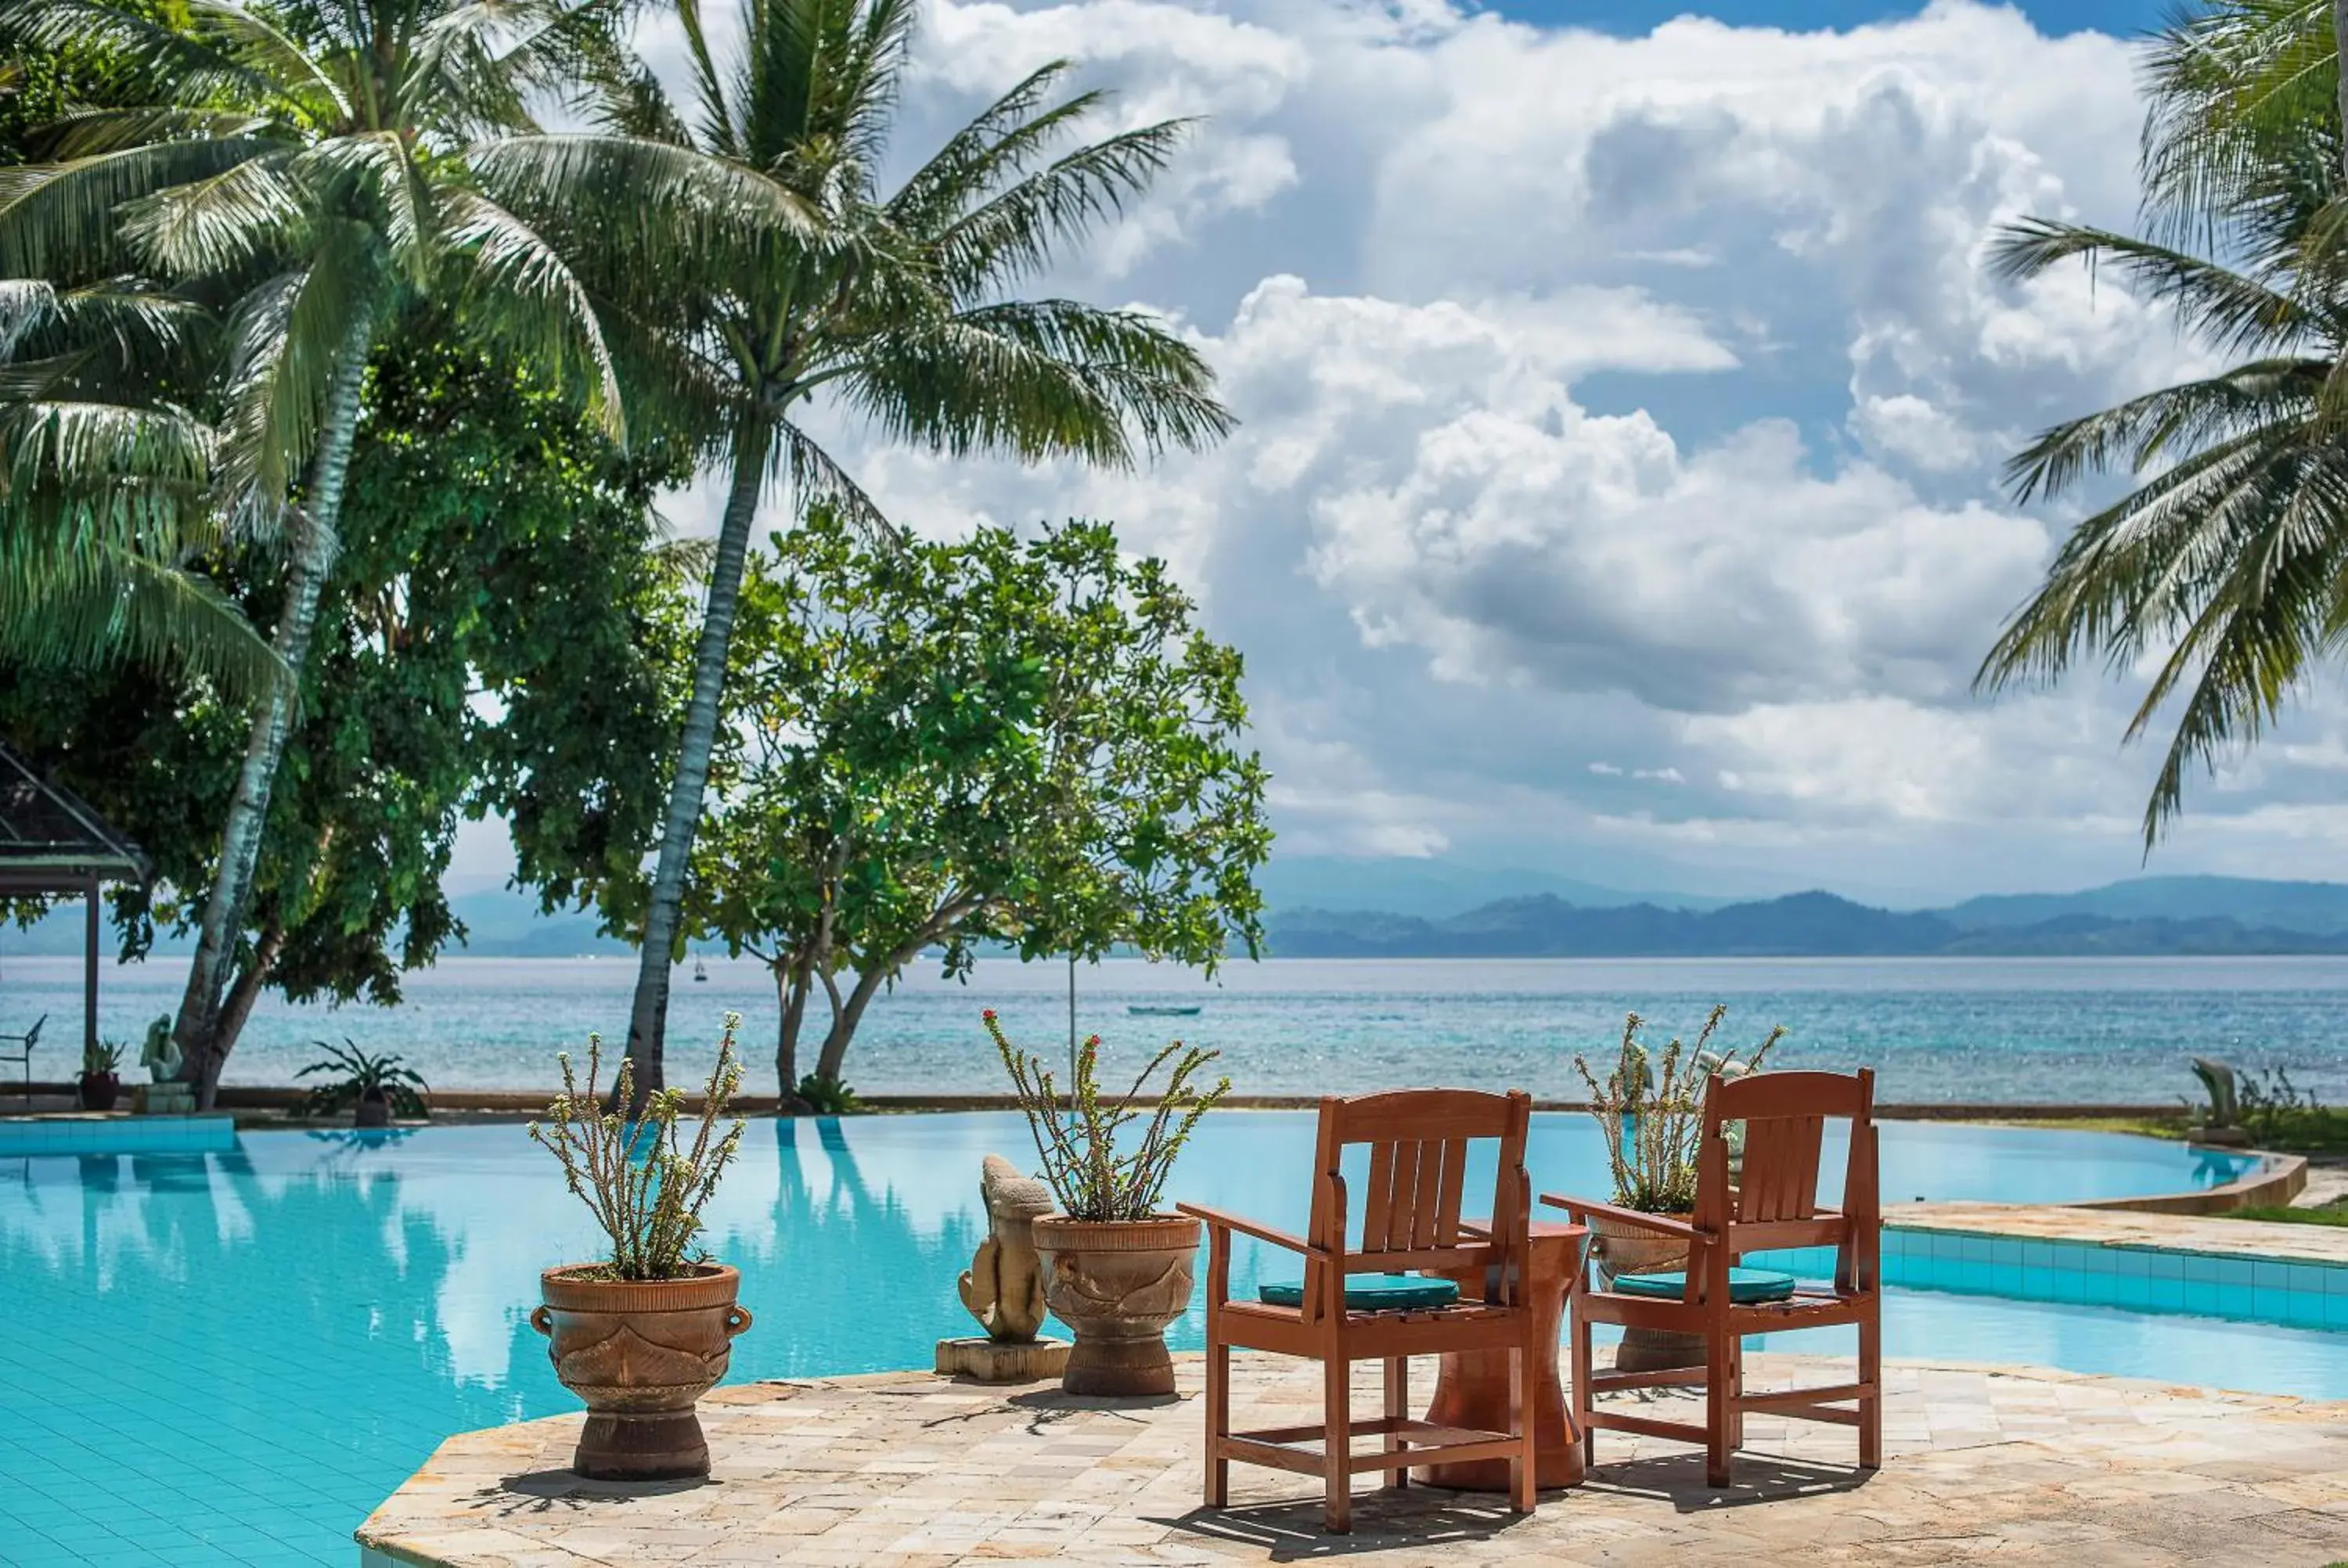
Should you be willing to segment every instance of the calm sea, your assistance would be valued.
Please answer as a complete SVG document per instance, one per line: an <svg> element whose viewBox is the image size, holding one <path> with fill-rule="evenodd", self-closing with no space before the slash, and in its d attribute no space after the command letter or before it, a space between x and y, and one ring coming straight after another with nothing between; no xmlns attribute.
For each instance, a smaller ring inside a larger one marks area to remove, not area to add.
<svg viewBox="0 0 2348 1568"><path fill-rule="evenodd" d="M1283 960L1232 967L1212 984L1183 970L1114 959L1077 973L1077 1026L1104 1035L1110 1068L1134 1064L1175 1034L1214 1049L1241 1091L1291 1094L1426 1083L1529 1088L1542 1097L1573 1098L1572 1054L1609 1047L1628 1009L1648 1017L1656 1040L1697 1028L1714 999L1731 1005L1723 1040L1746 1045L1779 1022L1790 1031L1774 1059L1779 1066L1875 1067L1885 1101L2168 1102L2193 1090L2185 1059L2201 1053L2254 1067L2280 1066L2333 1104L2348 1101L2348 959L2327 958L1387 961ZM591 1029L623 1039L634 966L629 959L458 958L407 977L401 1008L292 1006L272 997L259 1005L227 1072L234 1083L288 1083L324 1038L401 1052L438 1086L539 1089L553 1081L555 1050L579 1048ZM847 1061L847 1080L867 1092L992 1092L1004 1086L978 1014L995 1007L1017 1042L1057 1057L1068 1038L1066 968L987 961L966 986L916 972L873 1007ZM776 997L760 965L709 959L705 983L679 971L669 1028L673 1079L705 1067L724 1010L739 1009L754 1091L772 1091ZM0 1032L15 1032L46 1011L56 1049L36 1060L39 1076L67 1076L81 1019L79 969L72 958L10 958L0 964ZM185 978L184 958L107 968L101 979L101 1032L135 1041L149 1019L174 1007ZM1195 1017L1135 1016L1135 1006L1198 1006Z"/></svg>

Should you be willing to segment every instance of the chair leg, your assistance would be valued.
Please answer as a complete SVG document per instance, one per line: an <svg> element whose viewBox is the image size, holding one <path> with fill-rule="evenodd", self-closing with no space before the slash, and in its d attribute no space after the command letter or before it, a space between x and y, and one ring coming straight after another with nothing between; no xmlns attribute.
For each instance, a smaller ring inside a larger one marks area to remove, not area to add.
<svg viewBox="0 0 2348 1568"><path fill-rule="evenodd" d="M1340 1357L1333 1355L1324 1361L1324 1444L1323 1465L1325 1491L1324 1521L1326 1530L1334 1534L1350 1532L1350 1365Z"/></svg>
<svg viewBox="0 0 2348 1568"><path fill-rule="evenodd" d="M1591 1389L1593 1344L1591 1326L1586 1317L1576 1312L1570 1328L1570 1362L1571 1388L1570 1397L1570 1413L1583 1447L1585 1470L1594 1467L1594 1428L1591 1418L1593 1403Z"/></svg>
<svg viewBox="0 0 2348 1568"><path fill-rule="evenodd" d="M1880 1326L1879 1315L1872 1311L1859 1323L1859 1375L1865 1390L1859 1402L1859 1465L1864 1470L1877 1470L1881 1466L1881 1409Z"/></svg>
<svg viewBox="0 0 2348 1568"><path fill-rule="evenodd" d="M1407 1358L1391 1357L1384 1362L1384 1414L1392 1420L1408 1417ZM1385 1472L1385 1487L1390 1490L1403 1490L1408 1485L1408 1470L1395 1469ZM1384 1450L1391 1454L1404 1448L1403 1439L1389 1431L1382 1439Z"/></svg>
<svg viewBox="0 0 2348 1568"><path fill-rule="evenodd" d="M1529 1348L1519 1348L1511 1352L1515 1405L1517 1450L1509 1465L1512 1512L1529 1514L1535 1510L1538 1471L1536 1380L1538 1367L1536 1353Z"/></svg>
<svg viewBox="0 0 2348 1568"><path fill-rule="evenodd" d="M1706 1423L1707 1437L1706 1474L1708 1486L1720 1489L1731 1485L1732 1429L1735 1414L1734 1402L1737 1395L1734 1365L1735 1338L1725 1325L1715 1321L1707 1333Z"/></svg>
<svg viewBox="0 0 2348 1568"><path fill-rule="evenodd" d="M1223 1444L1230 1432L1230 1346L1213 1343L1207 1351L1205 1393L1207 1434L1204 1495L1205 1505L1215 1508L1228 1507L1230 1464Z"/></svg>
<svg viewBox="0 0 2348 1568"><path fill-rule="evenodd" d="M1742 1399L1745 1391L1744 1381L1745 1364L1741 1336L1730 1336L1731 1354L1730 1365L1732 1402ZM1731 1452L1740 1449L1745 1445L1745 1412L1740 1404L1733 1402L1729 1406L1728 1437Z"/></svg>

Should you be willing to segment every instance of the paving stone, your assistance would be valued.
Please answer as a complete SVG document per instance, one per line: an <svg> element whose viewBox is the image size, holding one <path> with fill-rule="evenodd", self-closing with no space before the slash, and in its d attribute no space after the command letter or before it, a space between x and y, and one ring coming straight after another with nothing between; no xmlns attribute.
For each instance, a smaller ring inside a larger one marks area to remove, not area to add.
<svg viewBox="0 0 2348 1568"><path fill-rule="evenodd" d="M1200 1361L1178 1360L1181 1397L1135 1408L1033 1390L1006 1396L912 1373L754 1384L715 1390L703 1410L716 1466L708 1485L585 1483L564 1471L580 1418L556 1418L452 1438L357 1533L360 1541L417 1568L717 1568L764 1563L807 1568L952 1568L1010 1563L1190 1568L1346 1556L1390 1568L1509 1563L1513 1568L1602 1568L1608 1564L2036 1563L2069 1568L2210 1562L2317 1564L2348 1558L2348 1407L2024 1368L1892 1364L1886 1368L1886 1469L1860 1473L1849 1429L1755 1418L1733 1489L1711 1491L1695 1449L1654 1439L1603 1432L1591 1481L1520 1519L1491 1495L1356 1483L1352 1536L1323 1535L1317 1481L1235 1464L1231 1510L1200 1507ZM1321 1380L1313 1365L1247 1355L1234 1358L1234 1417L1242 1427L1316 1420ZM1827 1367L1800 1357L1755 1355L1747 1372L1756 1387L1830 1378ZM1676 1419L1698 1415L1697 1399L1676 1389L1641 1403ZM1376 1408L1378 1368L1358 1368L1357 1410Z"/></svg>

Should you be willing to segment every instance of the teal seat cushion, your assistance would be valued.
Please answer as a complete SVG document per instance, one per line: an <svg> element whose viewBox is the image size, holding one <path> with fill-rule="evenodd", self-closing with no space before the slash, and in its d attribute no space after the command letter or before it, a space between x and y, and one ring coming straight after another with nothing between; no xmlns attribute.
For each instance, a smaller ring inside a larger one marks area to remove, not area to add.
<svg viewBox="0 0 2348 1568"><path fill-rule="evenodd" d="M1730 1270L1730 1296L1733 1305L1750 1305L1788 1299L1794 1293L1796 1283L1794 1275L1773 1270L1733 1266ZM1673 1300L1684 1298L1686 1287L1685 1274L1680 1270L1614 1276L1612 1290L1618 1294Z"/></svg>
<svg viewBox="0 0 2348 1568"><path fill-rule="evenodd" d="M1458 1286L1449 1279L1399 1275L1350 1275L1346 1277L1344 1301L1348 1310L1371 1311L1437 1308L1450 1306L1458 1299ZM1301 1307L1304 1295L1301 1280L1263 1284L1259 1286L1259 1299L1262 1304L1286 1307Z"/></svg>

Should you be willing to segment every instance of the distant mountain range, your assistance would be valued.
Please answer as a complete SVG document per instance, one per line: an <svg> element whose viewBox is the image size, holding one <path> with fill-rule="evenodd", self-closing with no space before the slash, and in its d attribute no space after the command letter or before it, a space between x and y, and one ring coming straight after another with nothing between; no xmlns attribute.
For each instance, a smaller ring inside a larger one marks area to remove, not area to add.
<svg viewBox="0 0 2348 1568"><path fill-rule="evenodd" d="M2203 876L2137 877L2077 893L1982 897L1938 909L1894 911L1818 891L1756 900L1616 889L1532 872L1462 867L1441 862L1298 857L1271 865L1263 876L1272 957L1473 957L1982 956L2348 954L2348 885ZM510 890L479 890L450 900L469 935L461 952L479 957L558 957L628 953L627 944L598 935L593 914L539 915L534 897ZM78 955L83 937L80 912L68 906L26 930L0 929L0 955ZM165 942L158 953L185 952L188 944Z"/></svg>
<svg viewBox="0 0 2348 1568"><path fill-rule="evenodd" d="M2078 894L1977 898L1946 909L1906 912L1873 907L1819 891L1695 909L1647 903L1590 907L1550 894L1499 899L1454 916L1436 919L1391 913L1299 908L1279 912L1268 922L1271 951L1276 957L1761 957L2348 954L2348 886L2258 882L2228 878L2168 877L2136 879Z"/></svg>

